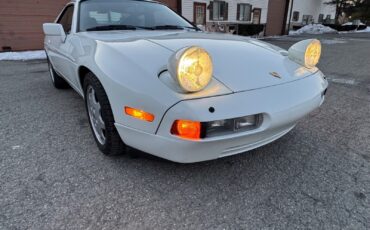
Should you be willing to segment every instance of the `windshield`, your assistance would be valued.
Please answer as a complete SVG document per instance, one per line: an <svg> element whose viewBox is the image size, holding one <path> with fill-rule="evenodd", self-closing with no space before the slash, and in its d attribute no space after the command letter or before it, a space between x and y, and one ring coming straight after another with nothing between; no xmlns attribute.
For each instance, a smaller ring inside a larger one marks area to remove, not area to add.
<svg viewBox="0 0 370 230"><path fill-rule="evenodd" d="M130 0L89 0L81 2L80 6L79 25L79 31L117 30L153 29L183 29L187 28L192 29L197 29L195 27L166 6L158 3Z"/></svg>

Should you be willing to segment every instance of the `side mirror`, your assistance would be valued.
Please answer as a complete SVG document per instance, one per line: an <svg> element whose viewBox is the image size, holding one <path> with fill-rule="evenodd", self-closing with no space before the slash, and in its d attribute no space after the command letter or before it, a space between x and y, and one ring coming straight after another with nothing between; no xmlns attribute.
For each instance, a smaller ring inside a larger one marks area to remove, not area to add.
<svg viewBox="0 0 370 230"><path fill-rule="evenodd" d="M48 36L60 36L62 41L63 42L64 42L66 38L66 34L64 30L62 25L61 24L53 23L44 23L43 26L43 30L45 35Z"/></svg>

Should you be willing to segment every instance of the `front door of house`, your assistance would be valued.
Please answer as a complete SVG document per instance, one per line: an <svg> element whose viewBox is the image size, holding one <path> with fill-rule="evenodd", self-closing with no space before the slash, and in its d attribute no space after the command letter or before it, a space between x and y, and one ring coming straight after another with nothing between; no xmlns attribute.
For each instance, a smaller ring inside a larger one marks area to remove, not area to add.
<svg viewBox="0 0 370 230"><path fill-rule="evenodd" d="M253 14L252 23L255 24L260 24L261 16L261 10L260 8L256 8L253 10Z"/></svg>
<svg viewBox="0 0 370 230"><path fill-rule="evenodd" d="M194 2L194 24L197 25L206 25L206 3L204 3Z"/></svg>

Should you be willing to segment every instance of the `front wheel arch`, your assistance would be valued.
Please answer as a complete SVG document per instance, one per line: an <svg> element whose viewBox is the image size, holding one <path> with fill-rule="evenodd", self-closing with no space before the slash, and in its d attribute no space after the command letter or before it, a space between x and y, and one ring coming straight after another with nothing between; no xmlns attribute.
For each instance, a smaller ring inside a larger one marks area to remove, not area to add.
<svg viewBox="0 0 370 230"><path fill-rule="evenodd" d="M108 101L110 104L110 98L107 91L106 90L105 86L104 86L102 81L98 78L96 74L87 67L85 66L80 66L78 69L78 78L81 89L82 94L81 94L84 98L85 96L85 91L84 86L86 77L91 74L92 75L93 75L102 87L104 91L107 95Z"/></svg>
<svg viewBox="0 0 370 230"><path fill-rule="evenodd" d="M88 73L93 73L90 69L84 66L80 66L78 70L78 76L81 89L83 90L84 83L85 77L86 77Z"/></svg>

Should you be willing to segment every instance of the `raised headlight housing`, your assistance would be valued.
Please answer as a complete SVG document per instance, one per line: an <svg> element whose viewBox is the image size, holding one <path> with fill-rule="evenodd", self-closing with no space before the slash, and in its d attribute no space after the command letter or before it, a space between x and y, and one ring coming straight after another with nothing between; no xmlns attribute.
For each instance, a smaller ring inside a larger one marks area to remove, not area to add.
<svg viewBox="0 0 370 230"><path fill-rule="evenodd" d="M308 68L314 68L319 62L321 55L321 51L322 49L320 41L316 39L307 39L309 40L304 40L299 42L295 44L288 50L289 56L290 59Z"/></svg>
<svg viewBox="0 0 370 230"><path fill-rule="evenodd" d="M213 74L213 65L211 57L205 49L199 47L193 46L184 48L176 52L170 59L168 65L168 69L171 75L183 90L187 93L196 92L200 91L206 87L210 82L212 78Z"/></svg>

